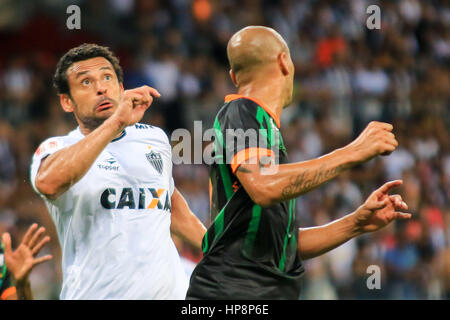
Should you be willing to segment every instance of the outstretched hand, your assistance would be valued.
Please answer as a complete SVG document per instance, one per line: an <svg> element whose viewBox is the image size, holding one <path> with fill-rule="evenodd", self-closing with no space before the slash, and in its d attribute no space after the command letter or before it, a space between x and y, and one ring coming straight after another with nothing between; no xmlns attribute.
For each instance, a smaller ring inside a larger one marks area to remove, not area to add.
<svg viewBox="0 0 450 320"><path fill-rule="evenodd" d="M399 186L403 183L402 180L397 180L388 182L378 189L373 192L368 198L363 205L358 208L355 213L355 222L357 227L361 233L372 232L380 229L387 225L394 220L402 220L411 218L411 214L402 212L399 210L407 210L408 208L407 204L403 201L400 195L388 195L389 191L393 188Z"/></svg>
<svg viewBox="0 0 450 320"><path fill-rule="evenodd" d="M3 233L2 240L4 244L4 257L7 268L11 273L15 281L19 282L27 280L29 274L34 267L39 264L52 259L52 255L46 255L37 259L36 256L45 244L50 241L50 237L46 236L39 240L41 236L45 231L45 227L42 227L37 230L38 224L33 224L27 231L19 246L13 252L11 245L11 237L9 233Z"/></svg>

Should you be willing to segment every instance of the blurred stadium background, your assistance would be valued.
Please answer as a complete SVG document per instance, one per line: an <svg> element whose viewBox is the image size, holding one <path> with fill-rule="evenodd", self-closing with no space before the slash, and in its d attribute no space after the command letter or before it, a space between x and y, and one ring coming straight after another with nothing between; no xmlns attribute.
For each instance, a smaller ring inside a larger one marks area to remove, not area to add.
<svg viewBox="0 0 450 320"><path fill-rule="evenodd" d="M65 51L84 42L93 42L108 46L119 55L125 75L125 88L147 84L156 87L163 97L155 102L143 121L163 128L169 135L176 128L192 129L194 120L203 120L203 129L209 128L226 94L236 92L228 76L226 44L232 34L246 25L264 25L274 27L287 40L296 68L294 100L282 116L282 131L292 162L317 157L350 142L372 119L393 123L400 146L391 156L378 158L299 198L297 212L303 227L323 224L354 210L374 188L391 179L403 178L404 186L398 190L409 206L414 218L407 222L393 224L382 231L353 240L322 257L307 261L303 299L450 299L450 289L450 2L445 0L348 1L242 0L106 0L84 1L38 0L0 0L0 232L12 232L15 246L30 223L38 222L46 226L53 240L46 250L54 255L53 261L37 267L31 274L33 291L37 299L58 299L61 279L59 247L54 227L43 202L33 191L29 182L29 166L32 155L40 142L50 136L64 135L76 126L73 116L63 112L51 83L56 63ZM209 225L208 173L205 165L179 165L174 168L175 183L187 199L192 209L205 224ZM202 255L184 243L176 241L188 273ZM68 30L66 9L71 3L81 7L81 30ZM374 3L381 7L381 30L368 30L366 8ZM373 264L381 267L381 290L368 290L366 268Z"/></svg>

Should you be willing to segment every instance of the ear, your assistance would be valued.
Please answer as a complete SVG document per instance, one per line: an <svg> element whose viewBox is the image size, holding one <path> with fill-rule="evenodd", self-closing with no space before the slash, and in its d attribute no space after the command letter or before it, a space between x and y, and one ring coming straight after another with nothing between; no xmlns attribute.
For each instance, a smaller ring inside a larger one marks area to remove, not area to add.
<svg viewBox="0 0 450 320"><path fill-rule="evenodd" d="M236 76L231 68L229 71L230 78L231 76L232 81L236 88L237 86L238 88L238 82L237 84Z"/></svg>
<svg viewBox="0 0 450 320"><path fill-rule="evenodd" d="M124 87L122 82L120 82L120 86L122 94L124 91Z"/></svg>
<svg viewBox="0 0 450 320"><path fill-rule="evenodd" d="M290 73L288 65L289 65L288 60L289 58L287 54L284 51L280 53L277 58L280 69L283 75L286 76Z"/></svg>
<svg viewBox="0 0 450 320"><path fill-rule="evenodd" d="M74 110L74 104L72 100L68 94L60 94L60 102L62 107L65 112L73 112Z"/></svg>

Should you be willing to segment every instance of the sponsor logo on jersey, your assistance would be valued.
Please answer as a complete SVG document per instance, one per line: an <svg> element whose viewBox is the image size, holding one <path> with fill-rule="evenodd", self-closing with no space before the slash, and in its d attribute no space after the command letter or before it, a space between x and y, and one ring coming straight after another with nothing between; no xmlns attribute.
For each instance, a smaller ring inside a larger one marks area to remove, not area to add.
<svg viewBox="0 0 450 320"><path fill-rule="evenodd" d="M161 175L163 171L163 161L160 153L159 153L152 151L150 153L146 153L146 157L147 159L156 171Z"/></svg>
<svg viewBox="0 0 450 320"><path fill-rule="evenodd" d="M135 124L135 128L138 129L149 129L153 127L151 125L143 124Z"/></svg>
<svg viewBox="0 0 450 320"><path fill-rule="evenodd" d="M168 190L160 188L161 189L151 188L138 188L137 190L130 187L123 188L108 188L103 191L100 198L100 202L103 208L108 209L159 209L171 212L171 204Z"/></svg>
<svg viewBox="0 0 450 320"><path fill-rule="evenodd" d="M118 162L112 157L105 160L105 162L109 163L111 165L115 163L116 162Z"/></svg>
<svg viewBox="0 0 450 320"><path fill-rule="evenodd" d="M47 150L50 150L55 148L58 146L58 142L55 140L51 140L46 142L45 142L40 145L37 149L35 153L36 156L38 156Z"/></svg>
<svg viewBox="0 0 450 320"><path fill-rule="evenodd" d="M99 169L102 169L108 171L117 171L119 170L119 166L118 165L114 165L117 161L112 157L102 161L102 163L98 164L97 165Z"/></svg>

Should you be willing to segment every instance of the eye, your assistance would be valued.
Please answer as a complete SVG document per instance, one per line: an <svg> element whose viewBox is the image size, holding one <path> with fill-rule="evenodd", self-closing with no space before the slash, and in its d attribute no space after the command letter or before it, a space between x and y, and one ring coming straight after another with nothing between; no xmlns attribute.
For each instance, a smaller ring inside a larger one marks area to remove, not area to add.
<svg viewBox="0 0 450 320"><path fill-rule="evenodd" d="M88 79L84 79L83 81L82 79L82 84L87 85L91 84L90 83L90 80Z"/></svg>
<svg viewBox="0 0 450 320"><path fill-rule="evenodd" d="M112 76L108 74L106 75L105 76L105 80L109 80L108 81L112 79Z"/></svg>

